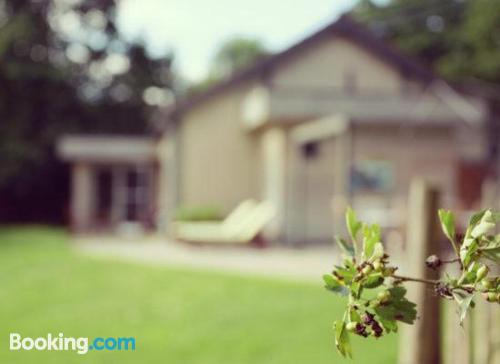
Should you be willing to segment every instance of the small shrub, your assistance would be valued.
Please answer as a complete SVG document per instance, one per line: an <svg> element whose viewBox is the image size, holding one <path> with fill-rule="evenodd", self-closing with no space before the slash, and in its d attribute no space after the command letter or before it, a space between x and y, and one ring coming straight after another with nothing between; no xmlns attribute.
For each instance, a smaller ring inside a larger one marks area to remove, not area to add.
<svg viewBox="0 0 500 364"><path fill-rule="evenodd" d="M349 338L351 334L378 338L382 335L397 331L399 322L413 324L417 316L416 305L407 299L405 283L416 282L432 286L436 294L443 299L454 300L457 304L461 324L470 309L474 308L474 299L478 297L492 303L500 303L500 277L490 275L490 266L498 266L500 262L500 235L494 235L495 226L500 220L500 213L485 209L471 216L464 238L457 238L455 230L455 218L451 211L439 210L439 217L442 229L451 244L456 257L451 260L445 260L433 255L427 258L425 263L429 269L436 269L446 263L459 265L461 273L456 276L446 273L438 280L433 280L397 275L398 267L390 264L390 257L384 251L379 226L375 224L371 225L358 221L354 212L348 208L346 215L346 223L350 237L349 241L338 237L337 241L344 254L343 264L334 267L331 273L324 275L325 288L336 294L348 297L348 302L343 318L334 323L336 349L344 356L353 356Z"/></svg>
<svg viewBox="0 0 500 364"><path fill-rule="evenodd" d="M175 216L177 221L191 222L202 221L218 221L222 219L223 215L220 208L214 206L210 206L202 206L182 207L177 210Z"/></svg>

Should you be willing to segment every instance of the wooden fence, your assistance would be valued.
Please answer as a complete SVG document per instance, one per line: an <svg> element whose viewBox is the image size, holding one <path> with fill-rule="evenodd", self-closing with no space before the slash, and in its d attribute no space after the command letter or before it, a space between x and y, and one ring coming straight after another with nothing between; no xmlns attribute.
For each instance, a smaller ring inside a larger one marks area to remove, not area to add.
<svg viewBox="0 0 500 364"><path fill-rule="evenodd" d="M408 283L409 298L418 304L418 319L415 325L402 328L400 337L399 364L500 364L500 305L487 303L482 298L476 299L476 307L465 321L462 329L459 325L455 302L448 301L442 303L428 287L417 284ZM440 192L422 180L414 180L410 188L408 216L406 274L435 280L437 273L426 268L424 263L426 256L438 252L438 237L439 223L437 215ZM483 188L483 203L484 207L499 208L499 200L495 185L488 181Z"/></svg>

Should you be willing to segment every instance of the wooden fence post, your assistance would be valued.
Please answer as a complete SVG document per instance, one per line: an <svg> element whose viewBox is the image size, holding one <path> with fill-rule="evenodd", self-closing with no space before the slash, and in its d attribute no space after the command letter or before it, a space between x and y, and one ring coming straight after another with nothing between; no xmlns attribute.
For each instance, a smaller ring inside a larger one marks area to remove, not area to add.
<svg viewBox="0 0 500 364"><path fill-rule="evenodd" d="M488 303L481 299L477 299L477 321L475 327L475 340L474 344L475 352L475 364L494 364L500 362L500 308L496 305ZM496 180L492 179L488 179L483 183L482 190L482 207L485 208L499 209L498 189ZM495 265L490 265L493 274L498 275L500 271Z"/></svg>
<svg viewBox="0 0 500 364"><path fill-rule="evenodd" d="M412 181L409 194L407 228L407 257L405 261L407 269L403 274L429 279L436 279L439 274L425 267L425 259L430 255L437 252L437 241L436 237L439 225L437 215L439 193L422 179ZM432 287L415 283L407 284L409 291L408 298L417 304L418 317L413 326L403 325L400 338L399 359L399 364L441 364L440 339L440 303L433 291Z"/></svg>

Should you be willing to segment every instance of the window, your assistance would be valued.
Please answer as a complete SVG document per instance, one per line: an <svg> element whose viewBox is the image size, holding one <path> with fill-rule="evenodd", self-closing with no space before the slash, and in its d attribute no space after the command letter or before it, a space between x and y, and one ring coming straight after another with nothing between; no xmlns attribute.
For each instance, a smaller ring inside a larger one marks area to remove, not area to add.
<svg viewBox="0 0 500 364"><path fill-rule="evenodd" d="M392 163L385 160L367 159L355 163L351 170L351 192L389 192L394 186L394 171Z"/></svg>
<svg viewBox="0 0 500 364"><path fill-rule="evenodd" d="M305 159L313 159L317 157L319 155L320 149L318 142L309 142L302 145L302 154Z"/></svg>
<svg viewBox="0 0 500 364"><path fill-rule="evenodd" d="M126 221L138 221L146 211L148 203L148 190L149 178L147 169L137 167L128 169L126 173L126 191L127 196L126 209Z"/></svg>

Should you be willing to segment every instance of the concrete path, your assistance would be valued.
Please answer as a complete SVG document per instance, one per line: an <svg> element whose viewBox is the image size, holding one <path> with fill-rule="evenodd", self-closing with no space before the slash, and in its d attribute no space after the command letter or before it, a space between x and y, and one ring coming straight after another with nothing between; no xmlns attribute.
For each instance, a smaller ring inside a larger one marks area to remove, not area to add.
<svg viewBox="0 0 500 364"><path fill-rule="evenodd" d="M335 261L339 260L337 251L333 246L329 247L312 247L305 249L297 249L273 247L264 249L260 249L245 247L236 247L193 246L154 237L149 237L138 240L121 239L117 237L81 237L75 239L75 248L79 251L92 256L117 258L130 261L144 262L162 265L184 267L250 274L269 277L276 277L296 280L322 283L321 276L331 270Z"/></svg>

